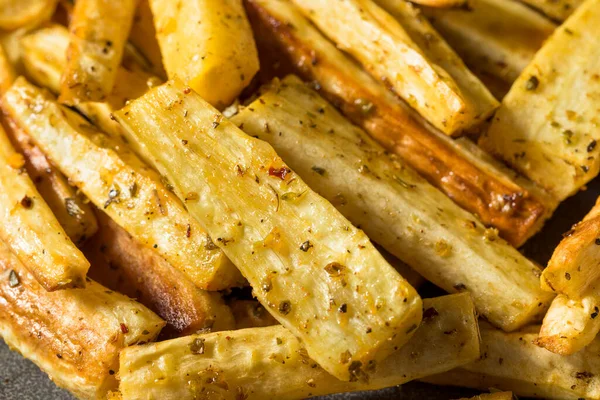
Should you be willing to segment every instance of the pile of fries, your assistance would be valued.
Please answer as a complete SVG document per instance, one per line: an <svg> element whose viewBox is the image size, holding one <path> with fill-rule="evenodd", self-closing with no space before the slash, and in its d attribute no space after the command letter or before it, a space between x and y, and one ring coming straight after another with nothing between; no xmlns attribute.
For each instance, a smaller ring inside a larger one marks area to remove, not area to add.
<svg viewBox="0 0 600 400"><path fill-rule="evenodd" d="M513 399L513 395L557 399L600 399L600 202L564 237L545 269L516 250L542 228L561 202L581 190L600 170L600 0L414 0L75 0L0 0L0 217L0 335L7 344L37 364L57 384L82 399L298 399L334 393L381 389L414 380L493 391L476 399ZM426 280L450 294L421 300L419 291Z"/></svg>

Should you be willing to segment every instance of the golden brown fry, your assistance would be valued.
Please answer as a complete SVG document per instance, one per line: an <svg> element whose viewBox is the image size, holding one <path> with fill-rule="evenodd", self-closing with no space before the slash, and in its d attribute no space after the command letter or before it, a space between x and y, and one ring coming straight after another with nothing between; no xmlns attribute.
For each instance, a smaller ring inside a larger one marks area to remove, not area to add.
<svg viewBox="0 0 600 400"><path fill-rule="evenodd" d="M581 399L596 400L600 399L600 339L596 339L588 347L577 353L567 356L557 355L533 344L538 335L539 326L532 326L520 332L506 333L495 329L484 323L480 323L482 359L442 374L429 376L422 381L443 385L462 386L485 390L492 388L511 391L518 396L547 399L574 400Z"/></svg>
<svg viewBox="0 0 600 400"><path fill-rule="evenodd" d="M388 150L399 155L413 168L461 207L480 217L484 224L497 227L502 237L517 247L521 245L542 227L543 223L554 211L555 206L515 181L514 177L490 167L488 162L462 148L442 134L426 128L408 111L406 106L341 52L318 31L289 1L273 0L246 0L246 5L260 46L277 55L282 55L275 63L290 62L306 81L316 82L321 94L340 109L353 122L362 127Z"/></svg>
<svg viewBox="0 0 600 400"><path fill-rule="evenodd" d="M37 25L51 17L57 4L57 0L3 0L0 4L0 29L7 30L13 30L24 27Z"/></svg>
<svg viewBox="0 0 600 400"><path fill-rule="evenodd" d="M449 135L457 135L482 122L497 108L498 102L464 65L462 61L429 24L410 3L384 0L386 8L393 16L370 0L340 0L333 2L326 0L292 0L316 25L342 49L357 59L373 76L382 81L434 126Z"/></svg>
<svg viewBox="0 0 600 400"><path fill-rule="evenodd" d="M447 9L424 7L423 10L434 26L465 61L468 66L476 73L486 73L499 79L510 85L515 81L543 44L556 28L556 24L528 7L515 0L470 0L467 8Z"/></svg>
<svg viewBox="0 0 600 400"><path fill-rule="evenodd" d="M600 35L600 0L588 0L552 35L514 84L494 117L490 128L481 138L479 144L487 151L501 158L524 175L550 192L560 202L577 192L600 172L600 148L597 143L600 138L598 127L598 105L600 101L600 75L596 72L600 66L600 48L597 44L597 39Z"/></svg>
<svg viewBox="0 0 600 400"><path fill-rule="evenodd" d="M150 345L130 347L121 352L121 390L125 398L131 400L153 399L170 400L189 400L201 398L207 393L214 394L214 399L229 400L262 400L266 399L291 400L339 392L379 389L405 383L423 376L448 370L472 361L479 357L479 339L473 305L467 293L423 300L427 316L409 343L373 367L368 381L346 382L339 380L327 373L308 357L305 349L297 338L281 326L248 329L182 338Z"/></svg>
<svg viewBox="0 0 600 400"><path fill-rule="evenodd" d="M104 99L111 93L135 12L136 0L78 0L75 5L74 13L69 27L70 31L70 43L67 55L68 63L62 79L60 102L70 105L88 101L100 101Z"/></svg>
<svg viewBox="0 0 600 400"><path fill-rule="evenodd" d="M563 355L568 355L576 353L592 342L600 331L600 318L596 318L600 315L600 296L596 293L591 293L578 300L570 300L566 295L558 295L554 300L544 319L539 335L535 342L538 346L543 347L552 352Z"/></svg>
<svg viewBox="0 0 600 400"><path fill-rule="evenodd" d="M90 264L69 238L23 168L25 164L23 156L15 151L4 130L0 127L0 221L0 239L5 241L42 286L48 291L85 286L85 277Z"/></svg>
<svg viewBox="0 0 600 400"><path fill-rule="evenodd" d="M62 290L50 293L40 286L19 260L13 255L6 244L0 240L0 335L8 345L39 366L59 386L67 389L81 399L102 399L108 390L117 388L116 374L119 366L119 350L130 345L151 341L158 335L165 322L145 307L92 281L88 281L85 289Z"/></svg>
<svg viewBox="0 0 600 400"><path fill-rule="evenodd" d="M235 319L235 329L239 330L240 329L264 327L278 325L278 321L256 300L239 300L235 299L229 303Z"/></svg>
<svg viewBox="0 0 600 400"><path fill-rule="evenodd" d="M421 319L421 300L414 290L380 255L363 232L358 230L329 203L310 189L304 181L284 163L269 144L246 135L181 81L171 81L151 90L115 114L116 118L151 153L160 172L167 177L191 214L202 223L215 242L242 272L254 289L254 294L276 319L301 339L311 357L328 371L343 380L358 379L370 363L382 359L408 340Z"/></svg>
<svg viewBox="0 0 600 400"><path fill-rule="evenodd" d="M234 329L235 324L231 311L224 303L219 293L207 292L199 289L181 272L175 269L153 251L142 246L125 231L101 211L97 210L100 226L100 230L93 240L89 242L83 250L93 264L88 276L111 289L135 299L154 311L166 321L167 325L163 330L163 336L171 337L191 334L200 331L218 331Z"/></svg>
<svg viewBox="0 0 600 400"><path fill-rule="evenodd" d="M259 69L259 62L253 36L242 5L242 0L196 0L190 1L150 0L157 35L163 58L163 62L169 78L177 77L184 81L213 106L221 109L231 104L234 100L250 82Z"/></svg>
<svg viewBox="0 0 600 400"><path fill-rule="evenodd" d="M565 234L563 239L554 251L547 267L542 274L541 283L543 289L566 295L572 299L582 299L586 293L600 291L600 267L600 223L600 197L596 204L584 219Z"/></svg>

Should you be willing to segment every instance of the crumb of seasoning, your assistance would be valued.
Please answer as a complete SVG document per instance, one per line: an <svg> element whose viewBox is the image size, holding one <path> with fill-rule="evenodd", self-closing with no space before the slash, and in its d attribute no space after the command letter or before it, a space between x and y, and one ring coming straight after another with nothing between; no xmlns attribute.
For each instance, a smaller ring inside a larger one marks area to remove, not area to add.
<svg viewBox="0 0 600 400"><path fill-rule="evenodd" d="M127 334L129 331L128 327L124 323L120 323L120 327L121 331L123 334Z"/></svg>
<svg viewBox="0 0 600 400"><path fill-rule="evenodd" d="M466 285L465 285L461 283L457 284L453 286L455 290L460 291L465 290L467 289Z"/></svg>
<svg viewBox="0 0 600 400"><path fill-rule="evenodd" d="M20 282L19 278L17 274L14 270L11 270L9 273L8 279L9 287L12 288L19 286Z"/></svg>
<svg viewBox="0 0 600 400"><path fill-rule="evenodd" d="M20 154L19 153L15 153L10 156L9 156L7 161L9 166L14 169L21 169L25 165L25 161L24 157Z"/></svg>
<svg viewBox="0 0 600 400"><path fill-rule="evenodd" d="M84 213L78 205L75 199L71 198L66 198L65 201L65 205L68 215L72 217L76 217Z"/></svg>
<svg viewBox="0 0 600 400"><path fill-rule="evenodd" d="M566 272L568 273L565 273L565 279L567 280L571 280L571 276L570 273Z"/></svg>
<svg viewBox="0 0 600 400"><path fill-rule="evenodd" d="M183 93L187 95L187 94L191 93L192 89L190 87L186 87L185 89L184 87Z"/></svg>
<svg viewBox="0 0 600 400"><path fill-rule="evenodd" d="M189 345L190 350L192 354L204 354L205 352L205 339L199 338L195 338Z"/></svg>
<svg viewBox="0 0 600 400"><path fill-rule="evenodd" d="M533 90L537 89L539 85L539 79L535 76L531 76L527 81L525 85L525 89L530 91Z"/></svg>
<svg viewBox="0 0 600 400"><path fill-rule="evenodd" d="M309 242L311 241L305 241L305 242L301 244L300 249L301 251L306 252L311 248L314 246Z"/></svg>
<svg viewBox="0 0 600 400"><path fill-rule="evenodd" d="M278 168L270 167L268 171L270 177L271 176L277 177L283 181L286 177L291 171L290 169L286 167Z"/></svg>
<svg viewBox="0 0 600 400"><path fill-rule="evenodd" d="M598 245L600 245L600 238L596 238L595 240L595 244Z"/></svg>
<svg viewBox="0 0 600 400"><path fill-rule="evenodd" d="M322 168L317 166L314 166L310 169L316 173L322 176L326 173L326 170Z"/></svg>
<svg viewBox="0 0 600 400"><path fill-rule="evenodd" d="M278 309L281 314L286 315L291 311L291 302L287 300L280 302Z"/></svg>
<svg viewBox="0 0 600 400"><path fill-rule="evenodd" d="M25 208L26 209L31 209L33 206L33 199L30 197L26 195L27 196L24 196L20 202L21 206Z"/></svg>
<svg viewBox="0 0 600 400"><path fill-rule="evenodd" d="M599 313L599 309L596 305L594 308L594 312L590 314L591 319L595 319L598 315Z"/></svg>
<svg viewBox="0 0 600 400"><path fill-rule="evenodd" d="M423 318L424 320L429 319L431 319L439 315L439 314L435 308L433 307L432 307L425 309L423 312Z"/></svg>
<svg viewBox="0 0 600 400"><path fill-rule="evenodd" d="M337 277L340 276L345 268L343 265L337 262L333 262L331 263L330 263L325 266L325 270L329 275L333 277Z"/></svg>

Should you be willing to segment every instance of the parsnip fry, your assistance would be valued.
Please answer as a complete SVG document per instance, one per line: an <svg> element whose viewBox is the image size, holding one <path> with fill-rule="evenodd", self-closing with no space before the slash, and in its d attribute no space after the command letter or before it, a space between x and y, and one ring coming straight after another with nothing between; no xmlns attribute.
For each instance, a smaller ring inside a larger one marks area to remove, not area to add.
<svg viewBox="0 0 600 400"><path fill-rule="evenodd" d="M485 72L511 85L531 61L546 39L552 34L556 27L554 23L528 7L514 0L470 0L468 8L452 9L444 9L424 6L423 11L435 27L474 72Z"/></svg>
<svg viewBox="0 0 600 400"><path fill-rule="evenodd" d="M596 340L584 350L569 356L557 355L537 346L533 343L537 338L538 325L521 332L505 333L494 329L485 324L480 324L481 336L481 359L472 363L445 373L426 377L423 381L437 384L470 387L485 390L492 388L511 391L518 396L548 399L573 400L584 398L590 400L600 400L600 339Z"/></svg>
<svg viewBox="0 0 600 400"><path fill-rule="evenodd" d="M389 14L370 0L343 0L332 3L327 0L289 0L294 2L315 24L343 50L355 57L375 77L381 80L405 100L432 124L446 134L455 135L486 119L499 104L482 84L468 71L460 59L431 27L424 18L417 19L417 10L404 2L385 3L395 16ZM428 37L435 38L431 42L427 42Z"/></svg>
<svg viewBox="0 0 600 400"><path fill-rule="evenodd" d="M584 219L565 234L563 239L555 250L542 275L541 284L544 289L565 295L572 299L582 299L586 293L600 291L600 285L600 240L600 197L596 204Z"/></svg>
<svg viewBox="0 0 600 400"><path fill-rule="evenodd" d="M247 8L260 48L277 57L274 62L280 65L292 64L304 80L317 83L321 94L340 108L343 113L356 124L362 127L389 151L397 154L432 184L442 191L461 207L480 217L484 224L497 227L502 237L518 247L540 229L544 222L552 213L557 204L546 203L544 199L514 179L514 172L509 175L489 166L489 162L457 145L444 134L427 128L415 118L405 104L365 72L324 37L300 12L291 2L278 0L246 0Z"/></svg>
<svg viewBox="0 0 600 400"><path fill-rule="evenodd" d="M169 179L179 197L186 200L187 208L246 277L254 289L254 294L273 316L304 343L311 357L330 373L343 380L358 379L368 375L368 368L371 363L382 359L409 339L421 319L421 300L414 290L377 252L365 234L355 228L325 200L312 191L281 159L268 144L244 134L193 91L179 81L170 81L133 101L116 114L117 118L154 158L157 168Z"/></svg>
<svg viewBox="0 0 600 400"><path fill-rule="evenodd" d="M0 239L9 244L11 249L46 290L50 291L68 288L85 286L85 277L90 264L69 238L23 168L25 164L23 156L14 150L4 130L0 127L0 221Z"/></svg>
<svg viewBox="0 0 600 400"><path fill-rule="evenodd" d="M495 116L489 131L481 137L480 146L500 157L516 169L549 191L560 201L574 194L600 171L600 146L596 146L600 133L597 127L597 112L600 99L600 76L595 72L600 66L600 48L596 43L600 33L600 0L588 0L556 32L545 44L514 84Z"/></svg>
<svg viewBox="0 0 600 400"><path fill-rule="evenodd" d="M553 298L539 288L539 268L516 250L483 226L475 217L454 204L399 160L390 156L364 132L346 120L329 104L295 77L290 75L280 83L275 82L270 89L231 120L251 135L268 142L291 168L317 192L335 205L342 214L393 255L403 260L426 278L449 292L470 290L479 313L504 330L514 330L540 316Z"/></svg>
<svg viewBox="0 0 600 400"><path fill-rule="evenodd" d="M454 8L461 7L465 6L468 2L467 0L415 0L414 3L425 6L440 8Z"/></svg>
<svg viewBox="0 0 600 400"><path fill-rule="evenodd" d="M160 398L166 400L184 400L197 398L204 393L215 393L215 399L267 399L290 400L338 392L377 389L401 384L420 377L462 365L479 357L479 347L477 325L473 316L473 306L467 293L424 300L424 306L429 316L406 345L375 366L368 382L342 382L331 376L309 359L300 342L288 331L281 326L249 329L183 338L151 345L132 347L121 352L121 381L120 388L125 398L130 399ZM202 352L196 351L201 346Z"/></svg>
<svg viewBox="0 0 600 400"><path fill-rule="evenodd" d="M205 330L219 331L233 329L234 323L232 312L224 303L219 293L207 292L199 289L182 273L171 266L153 251L142 246L105 214L98 210L100 230L92 242L88 243L83 250L93 264L88 276L111 289L135 299L160 315L168 323L161 335L170 337L190 334Z"/></svg>
<svg viewBox="0 0 600 400"><path fill-rule="evenodd" d="M71 105L88 101L100 101L104 99L111 93L118 68L121 62L123 51L132 23L137 1L133 0L78 0L75 4L74 13L69 27L70 31L70 44L68 50L68 63L62 79L60 102Z"/></svg>
<svg viewBox="0 0 600 400"><path fill-rule="evenodd" d="M585 0L554 0L550 1L546 0L519 0L532 7L537 9L552 19L559 21L565 21Z"/></svg>
<svg viewBox="0 0 600 400"><path fill-rule="evenodd" d="M158 335L165 322L145 307L92 281L88 281L85 289L65 290L49 293L42 288L12 253L4 242L0 241L0 335L8 345L39 366L59 386L67 389L81 399L101 399L110 389L116 389L119 350L127 346L152 340Z"/></svg>
<svg viewBox="0 0 600 400"><path fill-rule="evenodd" d="M570 300L566 295L560 295L555 298L543 321L539 336L536 341L537 345L555 353L563 355L573 354L579 351L593 341L600 330L600 318L597 318L600 313L600 296L594 293L584 297L580 300Z"/></svg>
<svg viewBox="0 0 600 400"><path fill-rule="evenodd" d="M153 248L173 266L184 273L200 288L210 290L221 290L241 283L241 276L235 267L213 243L200 226L187 212L175 195L168 190L170 186L157 173L142 162L122 143L115 142L72 111L58 105L51 96L20 78L5 95L2 108L12 121L27 133L69 180L95 204L146 247Z"/></svg>
<svg viewBox="0 0 600 400"><path fill-rule="evenodd" d="M154 21L165 68L169 78L179 77L188 84L207 101L216 107L221 109L229 105L250 82L259 69L259 62L253 36L242 5L242 0L196 0L177 2L170 0L149 0L154 17Z"/></svg>
<svg viewBox="0 0 600 400"><path fill-rule="evenodd" d="M53 13L58 0L3 0L0 4L0 29L7 30L13 30L38 24L50 18Z"/></svg>
<svg viewBox="0 0 600 400"><path fill-rule="evenodd" d="M68 236L75 244L80 245L95 234L98 228L97 222L91 207L76 193L76 189L69 184L67 179L57 168L50 164L44 153L32 143L31 138L17 126L9 121L7 121L8 128L7 132L16 150L24 156L25 168L35 185L38 191Z"/></svg>

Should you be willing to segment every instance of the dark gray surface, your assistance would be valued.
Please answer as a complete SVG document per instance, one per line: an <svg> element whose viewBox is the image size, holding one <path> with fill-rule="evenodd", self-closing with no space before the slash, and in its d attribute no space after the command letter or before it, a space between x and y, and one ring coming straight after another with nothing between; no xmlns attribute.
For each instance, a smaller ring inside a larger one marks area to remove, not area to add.
<svg viewBox="0 0 600 400"><path fill-rule="evenodd" d="M69 394L57 388L37 367L14 352L9 351L6 345L0 339L0 400L73 400ZM538 262L542 265L546 264L551 255L553 250L560 241L563 233L569 230L572 225L580 220L591 209L600 193L600 180L596 179L588 185L588 190L582 192L562 204L542 232L528 242L522 250L525 254ZM356 393L323 397L321 400L356 400L360 399L377 400L389 399L402 400L448 400L476 394L473 390L432 386L419 383L410 383L399 387L366 393Z"/></svg>

